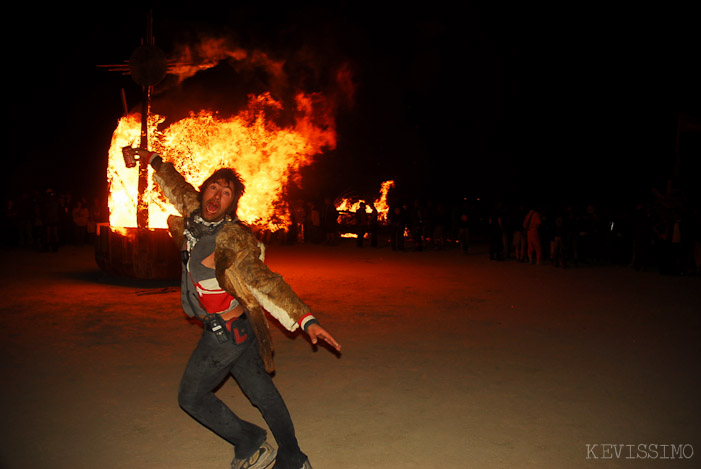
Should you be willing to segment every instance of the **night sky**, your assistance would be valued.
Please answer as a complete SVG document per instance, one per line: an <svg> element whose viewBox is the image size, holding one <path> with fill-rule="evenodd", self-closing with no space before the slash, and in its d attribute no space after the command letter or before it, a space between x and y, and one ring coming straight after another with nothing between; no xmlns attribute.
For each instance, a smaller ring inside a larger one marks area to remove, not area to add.
<svg viewBox="0 0 701 469"><path fill-rule="evenodd" d="M303 6L260 2L255 7L232 1L236 6L153 7L155 43L169 55L175 44L203 33L225 35L246 50L264 50L271 58L284 59L289 89L330 92L335 88L330 72L347 63L356 89L352 101L337 108L338 146L303 171L304 196L335 196L347 190L375 195L382 181L393 178L405 197L439 198L443 197L625 199L649 195L650 187L664 188L664 181L673 175L678 115L698 116L701 100L697 28L689 11L500 9L488 10L432 2L420 7L391 8L378 2L307 3ZM146 7L99 12L53 7L16 13L27 29L11 46L5 62L11 85L6 87L12 121L9 131L8 193L26 187L48 186L93 196L105 190L104 171L111 134L122 111L121 88L131 107L139 106L140 88L130 77L97 66L125 62L145 34ZM263 73L242 73L224 65L185 82L177 99L230 110L245 102L246 94L264 91L272 83ZM692 173L701 169L698 132L682 135L682 172L688 185ZM158 84L156 102L166 102L174 91ZM204 87L217 93L217 99L194 92Z"/></svg>

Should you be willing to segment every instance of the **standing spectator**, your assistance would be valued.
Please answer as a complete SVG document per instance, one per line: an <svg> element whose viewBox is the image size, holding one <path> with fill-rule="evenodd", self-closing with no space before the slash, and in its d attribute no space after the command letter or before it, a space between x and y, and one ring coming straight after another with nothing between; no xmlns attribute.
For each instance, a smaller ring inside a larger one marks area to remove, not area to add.
<svg viewBox="0 0 701 469"><path fill-rule="evenodd" d="M360 202L359 207L355 213L356 230L357 238L357 247L363 247L363 242L365 235L368 231L369 227L368 226L369 221L365 202Z"/></svg>
<svg viewBox="0 0 701 469"><path fill-rule="evenodd" d="M526 233L527 243L528 249L527 253L529 262L533 265L535 256L535 263L540 265L542 258L542 249L539 230L541 223L541 214L535 209L531 209L528 213L524 221L523 226Z"/></svg>
<svg viewBox="0 0 701 469"><path fill-rule="evenodd" d="M527 255L527 237L523 223L528 213L524 204L521 204L519 211L514 214L513 243L515 257L518 262L525 262Z"/></svg>
<svg viewBox="0 0 701 469"><path fill-rule="evenodd" d="M593 204L588 204L585 211L579 222L579 260L585 263L591 263L601 260L603 256L602 249L603 245L602 241L602 231L601 220L595 207Z"/></svg>
<svg viewBox="0 0 701 469"><path fill-rule="evenodd" d="M503 234L502 235L504 259L509 259L511 256L511 252L514 245L514 241L515 233L521 225L522 217L518 218L515 209L510 203L509 205L505 206L502 215Z"/></svg>
<svg viewBox="0 0 701 469"><path fill-rule="evenodd" d="M404 232L406 228L406 212L403 206L399 205L395 205L389 212L389 219L391 234L391 246L392 250L404 250Z"/></svg>
<svg viewBox="0 0 701 469"><path fill-rule="evenodd" d="M73 240L75 244L80 245L86 244L88 232L88 225L90 217L90 214L85 197L76 201L75 205L72 210L72 214L74 233Z"/></svg>
<svg viewBox="0 0 701 469"><path fill-rule="evenodd" d="M428 200L422 207L422 239L426 247L430 249L434 247L435 240L433 239L435 223L436 223L435 217L436 215L434 205L432 200Z"/></svg>
<svg viewBox="0 0 701 469"><path fill-rule="evenodd" d="M555 267L567 268L567 252L568 240L567 238L569 231L567 227L567 220L565 216L561 211L555 215L553 222L553 233L551 242L550 257Z"/></svg>
<svg viewBox="0 0 701 469"><path fill-rule="evenodd" d="M306 213L303 201L299 200L294 203L291 213L292 222L288 240L289 244L295 244L298 242L304 242L305 237L304 228L306 217Z"/></svg>
<svg viewBox="0 0 701 469"><path fill-rule="evenodd" d="M444 249L446 244L446 230L449 223L448 212L442 202L437 202L435 209L435 221L432 235L434 246L438 249Z"/></svg>
<svg viewBox="0 0 701 469"><path fill-rule="evenodd" d="M324 200L320 214L322 228L325 234L325 239L327 244L332 245L336 244L338 239L338 212L335 206L331 202L327 196Z"/></svg>
<svg viewBox="0 0 701 469"><path fill-rule="evenodd" d="M311 242L315 244L321 242L321 217L320 212L315 202L311 201L307 204L308 208L308 212L307 225L305 230L307 241Z"/></svg>
<svg viewBox="0 0 701 469"><path fill-rule="evenodd" d="M370 242L372 247L378 247L379 225L379 215L374 203L370 203L369 208L370 206L371 211L368 215L368 228L370 236Z"/></svg>
<svg viewBox="0 0 701 469"><path fill-rule="evenodd" d="M413 207L409 214L409 221L408 225L417 251L422 251L423 249L424 210L419 200L415 200Z"/></svg>

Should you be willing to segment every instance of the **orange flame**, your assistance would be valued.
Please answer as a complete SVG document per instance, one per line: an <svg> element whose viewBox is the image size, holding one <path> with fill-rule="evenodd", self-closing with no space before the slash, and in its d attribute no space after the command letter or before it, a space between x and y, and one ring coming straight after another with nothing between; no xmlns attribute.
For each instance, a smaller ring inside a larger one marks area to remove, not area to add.
<svg viewBox="0 0 701 469"><path fill-rule="evenodd" d="M326 149L336 148L336 134L332 113L323 97L316 94L309 95L301 93L296 96L295 124L284 128L279 127L265 113L282 111L283 105L266 93L250 98L248 108L234 117L224 118L208 111L200 111L163 129L157 129L166 119L157 115L150 116L149 133L150 150L158 152L167 161L172 162L178 171L196 188L215 170L221 167L231 167L237 170L246 183L246 192L239 202L239 218L252 225L273 231L283 228L290 223L289 211L282 195L289 180L299 183L298 171L313 162L313 157ZM136 208L138 196L138 170L126 168L121 152L123 146L138 146L140 139L141 115L131 114L121 119L113 134L109 155L108 169L110 225L114 227L136 227ZM176 213L152 180L152 169L149 167L149 186L144 195L149 211L149 228L165 228L168 215Z"/></svg>
<svg viewBox="0 0 701 469"><path fill-rule="evenodd" d="M373 204L378 213L378 221L381 223L386 222L389 210L389 207L387 203L387 196L389 191L394 185L394 180L389 180L382 183L380 191L380 196L371 203ZM336 207L337 211L346 212L356 212L360 207L360 203L365 203L365 210L368 214L372 213L372 209L369 203L363 199L344 198L336 203Z"/></svg>

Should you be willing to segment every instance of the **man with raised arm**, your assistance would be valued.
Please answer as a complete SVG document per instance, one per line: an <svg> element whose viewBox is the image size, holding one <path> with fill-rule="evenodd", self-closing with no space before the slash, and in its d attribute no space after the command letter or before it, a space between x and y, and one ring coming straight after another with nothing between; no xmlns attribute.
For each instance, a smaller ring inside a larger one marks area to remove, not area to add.
<svg viewBox="0 0 701 469"><path fill-rule="evenodd" d="M273 272L263 263L264 245L257 240L249 228L236 217L238 202L246 187L235 170L228 168L217 169L197 190L179 174L171 163L164 162L158 154L141 149L124 148L125 160L144 159L155 169L154 178L181 216L168 218L169 231L182 248L183 264L181 287L182 306L188 316L200 319L204 325L203 335L190 358L180 384L178 399L182 408L203 425L234 446L235 456L231 465L233 469L312 469L309 460L299 447L289 412L270 375L274 369L271 338L264 308L288 330L303 329L315 345L320 338L340 353L341 347L313 316L309 308L296 294L280 275ZM252 404L258 408L277 442L277 452L266 440L266 431L255 424L239 419L213 392L230 373Z"/></svg>

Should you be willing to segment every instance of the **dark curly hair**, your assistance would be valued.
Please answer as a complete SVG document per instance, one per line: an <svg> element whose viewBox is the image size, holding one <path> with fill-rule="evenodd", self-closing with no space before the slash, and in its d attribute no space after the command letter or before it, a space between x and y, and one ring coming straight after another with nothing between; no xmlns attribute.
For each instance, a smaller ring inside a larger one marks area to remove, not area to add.
<svg viewBox="0 0 701 469"><path fill-rule="evenodd" d="M199 197L201 203L201 195L203 191L210 183L222 180L226 182L234 191L234 201L229 212L230 215L235 215L237 210L239 199L245 192L245 185L240 175L233 168L220 168L210 175L199 187Z"/></svg>

